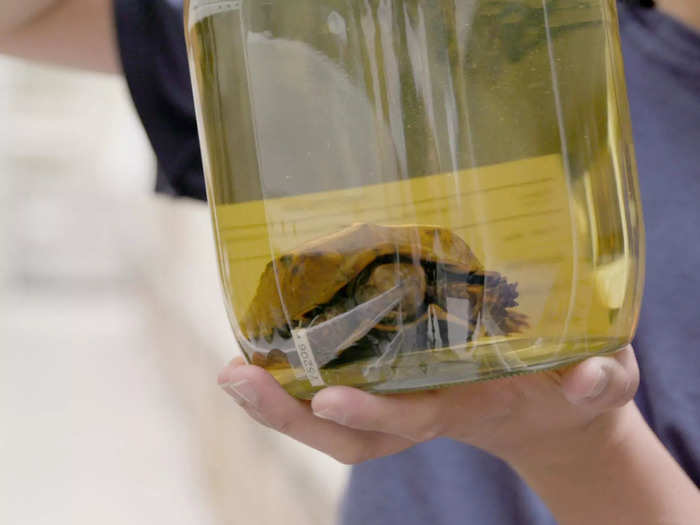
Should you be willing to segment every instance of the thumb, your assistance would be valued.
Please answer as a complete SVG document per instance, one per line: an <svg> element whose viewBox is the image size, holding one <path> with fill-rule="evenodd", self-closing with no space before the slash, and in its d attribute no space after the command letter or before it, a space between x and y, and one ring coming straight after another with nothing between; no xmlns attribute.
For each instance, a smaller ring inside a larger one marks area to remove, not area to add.
<svg viewBox="0 0 700 525"><path fill-rule="evenodd" d="M639 372L634 352L631 346L627 347L611 356L599 356L590 358L573 367L565 372L562 377L561 384L562 391L566 399L572 404L586 408L594 412L601 412L622 406L632 399L639 384Z"/></svg>

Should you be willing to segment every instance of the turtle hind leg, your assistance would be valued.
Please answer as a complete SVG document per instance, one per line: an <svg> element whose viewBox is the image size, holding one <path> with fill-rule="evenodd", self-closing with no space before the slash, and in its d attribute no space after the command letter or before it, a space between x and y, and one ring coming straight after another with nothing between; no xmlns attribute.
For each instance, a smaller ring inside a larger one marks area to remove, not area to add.
<svg viewBox="0 0 700 525"><path fill-rule="evenodd" d="M485 311L498 328L487 329L489 335L506 335L520 333L529 327L528 318L525 314L515 311L511 308L505 308L501 304L485 305Z"/></svg>
<svg viewBox="0 0 700 525"><path fill-rule="evenodd" d="M487 312L501 333L492 335L505 335L522 332L529 326L528 321L528 317L524 314L514 310L518 305L517 299L519 295L516 282L509 283L505 277L495 272L485 272L484 277L484 283L482 303L482 309Z"/></svg>
<svg viewBox="0 0 700 525"><path fill-rule="evenodd" d="M517 299L519 295L517 288L518 282L509 283L504 276L496 272L485 272L484 277L484 291L485 297L490 301L496 302L504 308L508 308L518 306Z"/></svg>
<svg viewBox="0 0 700 525"><path fill-rule="evenodd" d="M516 282L508 282L504 276L496 272L472 272L460 280L453 280L447 283L447 296L469 299L472 305L471 314L472 321L482 320L487 316L490 321L482 326L483 335L505 335L523 332L528 326L527 316L513 309L518 306L517 299L519 295ZM476 330L471 340L478 338L480 330Z"/></svg>

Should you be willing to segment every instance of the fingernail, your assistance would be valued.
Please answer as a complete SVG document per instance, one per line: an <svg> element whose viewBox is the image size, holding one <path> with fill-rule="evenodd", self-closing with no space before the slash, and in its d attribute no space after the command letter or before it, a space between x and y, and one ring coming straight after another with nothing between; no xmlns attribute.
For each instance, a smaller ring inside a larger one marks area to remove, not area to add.
<svg viewBox="0 0 700 525"><path fill-rule="evenodd" d="M583 399L587 401L595 398L599 396L605 389L608 383L610 378L604 367L600 366L598 369L596 378L589 392Z"/></svg>
<svg viewBox="0 0 700 525"><path fill-rule="evenodd" d="M252 384L248 380L244 379L236 382L230 382L222 384L221 386L238 404L247 408L255 409L257 408L258 396Z"/></svg>
<svg viewBox="0 0 700 525"><path fill-rule="evenodd" d="M344 414L336 409L331 408L327 408L319 411L315 411L314 415L319 418L332 421L340 424L344 424L345 418Z"/></svg>

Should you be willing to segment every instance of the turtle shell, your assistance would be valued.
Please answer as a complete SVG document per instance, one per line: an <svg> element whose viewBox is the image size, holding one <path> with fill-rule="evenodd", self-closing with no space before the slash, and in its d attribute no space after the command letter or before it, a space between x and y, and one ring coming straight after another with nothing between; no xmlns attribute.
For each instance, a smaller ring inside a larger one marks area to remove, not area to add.
<svg viewBox="0 0 700 525"><path fill-rule="evenodd" d="M354 279L379 257L394 255L404 260L440 263L458 273L483 272L483 266L465 242L450 230L441 227L416 225L386 226L362 223L353 225L337 232L311 241L269 262L260 279L256 293L240 323L244 336L250 340L270 336L275 329L281 329L287 326L287 319L293 321L301 319L306 313L331 300L335 294Z"/></svg>

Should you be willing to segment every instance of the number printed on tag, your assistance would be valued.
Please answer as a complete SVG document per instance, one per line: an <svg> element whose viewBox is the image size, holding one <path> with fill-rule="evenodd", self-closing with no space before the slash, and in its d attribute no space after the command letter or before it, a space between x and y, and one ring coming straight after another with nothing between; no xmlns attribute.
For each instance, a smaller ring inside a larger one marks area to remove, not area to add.
<svg viewBox="0 0 700 525"><path fill-rule="evenodd" d="M293 330L293 337L295 345L297 351L303 368L312 386L322 386L325 384L321 376L319 368L305 330L303 329Z"/></svg>
<svg viewBox="0 0 700 525"><path fill-rule="evenodd" d="M213 15L228 11L239 10L241 6L241 0L191 0L189 10L189 29L191 29L195 24L204 19Z"/></svg>

